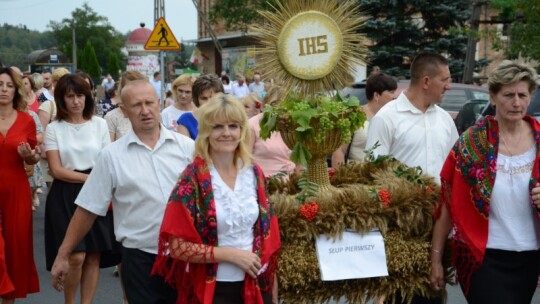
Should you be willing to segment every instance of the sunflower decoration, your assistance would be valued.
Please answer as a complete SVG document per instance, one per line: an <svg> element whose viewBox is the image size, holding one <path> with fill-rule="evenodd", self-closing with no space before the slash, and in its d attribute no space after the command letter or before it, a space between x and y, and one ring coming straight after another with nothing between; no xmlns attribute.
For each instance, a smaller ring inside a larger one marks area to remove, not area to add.
<svg viewBox="0 0 540 304"><path fill-rule="evenodd" d="M318 93L331 91L345 87L355 66L364 64L367 54L366 39L363 34L358 33L358 29L364 24L366 18L360 14L357 2L350 1L329 0L325 1L309 0L283 1L277 1L273 11L259 11L265 22L252 27L263 47L257 50L259 64L264 74L282 80L286 91L292 91L304 96L314 96Z"/></svg>

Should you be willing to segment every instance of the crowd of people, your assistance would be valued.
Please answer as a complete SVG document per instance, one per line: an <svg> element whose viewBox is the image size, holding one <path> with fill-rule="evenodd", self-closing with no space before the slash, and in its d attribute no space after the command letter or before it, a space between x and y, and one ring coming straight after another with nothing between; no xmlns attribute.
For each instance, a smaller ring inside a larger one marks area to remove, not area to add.
<svg viewBox="0 0 540 304"><path fill-rule="evenodd" d="M171 102L162 110L157 86L159 73L151 79L135 71L125 71L117 82L108 75L101 84L106 90L105 112L97 116L93 80L82 72L71 73L61 68L39 74L22 74L14 68L0 68L0 179L0 276L0 296L5 304L40 290L33 254L32 210L39 207L38 191L46 189L45 220L46 269L51 271L53 287L64 293L65 303L75 303L78 288L81 303L92 303L98 284L100 268L118 266L125 303L279 303L277 272L280 245L279 227L266 190L265 177L304 169L290 161L291 152L277 131L264 141L259 136L263 107L278 104L288 94L273 80L263 81L257 72L249 84L240 73L232 84L227 75L181 75L171 83ZM531 303L540 270L540 223L537 209L540 205L540 159L540 123L525 114L538 78L534 69L522 60L504 61L489 76L490 102L496 107L495 117L489 116L459 136L450 114L437 106L452 83L447 60L439 54L421 53L412 60L410 86L398 95L396 79L380 71L372 73L366 83L367 104L363 106L368 122L353 134L352 143L343 145L331 155L332 166L364 161L366 149L376 155L391 155L410 167L419 167L441 185L441 200L434 213L436 219L429 256L432 266L429 282L434 290L442 291L446 285L442 261L445 246L450 238L453 263L464 295L470 303ZM411 303L442 303L442 298L429 298L418 293ZM398 289L393 296L376 300L380 303L404 303Z"/></svg>

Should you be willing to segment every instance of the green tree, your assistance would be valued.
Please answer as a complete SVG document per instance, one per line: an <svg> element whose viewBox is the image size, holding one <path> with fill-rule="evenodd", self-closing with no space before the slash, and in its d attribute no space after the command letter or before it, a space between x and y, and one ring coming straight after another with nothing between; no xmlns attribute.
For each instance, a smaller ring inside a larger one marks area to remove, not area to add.
<svg viewBox="0 0 540 304"><path fill-rule="evenodd" d="M77 51L80 53L89 41L93 47L100 67L106 67L111 52L115 54L121 63L121 67L125 66L125 59L120 50L123 46L124 40L124 36L111 26L107 18L98 14L90 7L88 3L84 3L81 8L75 9L71 14L71 18L65 18L61 21L50 21L48 26L52 31L58 43L58 47L63 51L71 50L72 44L72 28L75 27Z"/></svg>
<svg viewBox="0 0 540 304"><path fill-rule="evenodd" d="M107 72L110 73L114 80L115 79L119 79L119 75L120 65L117 55L114 53L110 53L109 59L108 61Z"/></svg>
<svg viewBox="0 0 540 304"><path fill-rule="evenodd" d="M368 19L362 30L373 43L370 48L370 66L377 65L385 72L395 76L409 77L409 69L411 61L418 52L427 51L443 54L448 58L451 72L454 77L460 77L463 73L467 39L465 28L471 14L468 0L441 0L436 2L429 0L409 0L393 1L359 0L361 11L368 13Z"/></svg>
<svg viewBox="0 0 540 304"><path fill-rule="evenodd" d="M214 23L218 20L224 20L226 29L231 30L239 30L246 33L249 25L258 21L260 17L256 10L266 9L270 9L277 0L216 0L212 6L210 12L210 16L209 20Z"/></svg>
<svg viewBox="0 0 540 304"><path fill-rule="evenodd" d="M537 60L540 60L540 41L537 34L540 33L540 5L538 0L490 0L490 6L499 10L498 20L508 24L506 33L509 38L506 42L500 41L500 37L492 37L496 40L495 45L499 46L499 49L503 49L509 58L516 58L521 54L522 56Z"/></svg>
<svg viewBox="0 0 540 304"><path fill-rule="evenodd" d="M91 42L87 41L85 46L84 48L85 64L84 69L80 69L86 72L94 81L95 82L99 80L101 74L101 70L95 50Z"/></svg>
<svg viewBox="0 0 540 304"><path fill-rule="evenodd" d="M23 70L27 70L28 64L25 60L27 55L33 51L43 49L50 48L55 46L55 40L51 32L40 32L27 29L25 25L12 25L5 23L0 28L0 62L7 66L16 66Z"/></svg>

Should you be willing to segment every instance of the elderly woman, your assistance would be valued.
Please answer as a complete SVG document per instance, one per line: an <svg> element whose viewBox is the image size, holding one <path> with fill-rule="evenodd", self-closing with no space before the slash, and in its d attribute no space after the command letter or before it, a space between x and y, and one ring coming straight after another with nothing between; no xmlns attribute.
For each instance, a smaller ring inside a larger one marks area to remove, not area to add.
<svg viewBox="0 0 540 304"><path fill-rule="evenodd" d="M3 303L13 303L15 298L24 298L29 293L39 292L39 283L33 253L32 220L32 211L30 203L31 195L30 188L25 170L25 163L32 165L38 162L39 158L36 136L36 124L30 115L25 112L24 89L20 76L9 68L0 68L0 142L0 182L0 225L0 297Z"/></svg>
<svg viewBox="0 0 540 304"><path fill-rule="evenodd" d="M184 113L196 110L197 106L192 101L192 87L196 79L196 77L192 74L183 74L174 80L172 84L172 92L174 100L174 104L162 110L161 115L162 124L169 130L176 130L177 122L178 118Z"/></svg>
<svg viewBox="0 0 540 304"><path fill-rule="evenodd" d="M540 188L536 184L540 176L540 159L538 155L540 144L540 124L533 118L526 115L532 92L536 87L537 74L534 69L520 60L502 62L491 74L488 81L491 104L497 109L494 117L489 116L463 133L449 154L441 172L441 200L432 238L431 259L432 266L430 281L435 290L445 289L443 267L441 262L446 240L451 230L452 257L460 285L469 303L530 303L535 291L540 268L540 225L537 208L532 204L532 199L539 204Z"/></svg>
<svg viewBox="0 0 540 304"><path fill-rule="evenodd" d="M204 104L216 93L223 93L224 89L220 79L213 75L207 74L198 78L193 85L192 91L193 99L193 103L197 108L192 112L183 113L177 120L177 132L196 140L198 133L198 122L195 116L198 108Z"/></svg>
<svg viewBox="0 0 540 304"><path fill-rule="evenodd" d="M46 267L50 270L76 207L74 202L96 161L100 152L110 141L107 125L104 119L94 116L94 102L89 85L80 75L67 75L60 78L55 89L55 100L57 107L57 119L49 125L46 131L45 144L50 170L54 180L48 194L45 209L45 233ZM119 260L108 259L109 255L102 255L103 252L111 252L114 244L112 221L112 214L110 213L105 217L98 217L91 230L70 256L69 261L70 270L65 282L64 297L66 303L75 303L77 287L81 283L81 303L92 303L96 288L98 283L100 263L104 267L117 265Z"/></svg>
<svg viewBox="0 0 540 304"><path fill-rule="evenodd" d="M195 144L195 160L184 171L172 192L163 220L160 236L160 251L153 270L175 281L178 291L178 303L272 303L272 292L277 303L277 288L274 284L277 256L280 243L277 219L271 210L265 190L265 178L259 166L251 162L248 144L249 133L246 115L242 104L233 96L219 93L201 107L198 113L200 131Z"/></svg>
<svg viewBox="0 0 540 304"><path fill-rule="evenodd" d="M345 163L349 160L356 161L363 161L365 156L364 152L367 140L367 133L369 122L374 115L385 105L396 98L397 81L391 76L381 73L371 75L367 80L365 91L368 103L362 107L366 115L367 119L363 127L354 132L352 140L350 144L344 144L332 154L332 168L344 163Z"/></svg>

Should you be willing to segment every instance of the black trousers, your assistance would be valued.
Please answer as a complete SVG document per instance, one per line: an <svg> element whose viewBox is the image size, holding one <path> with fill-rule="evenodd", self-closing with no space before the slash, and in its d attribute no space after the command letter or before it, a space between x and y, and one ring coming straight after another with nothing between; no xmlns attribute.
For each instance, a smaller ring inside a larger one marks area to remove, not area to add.
<svg viewBox="0 0 540 304"><path fill-rule="evenodd" d="M492 249L486 249L483 262L480 268L472 274L469 287L469 294L466 296L468 303L475 304L493 303L529 304L535 292L540 268L540 251L526 251L520 252Z"/></svg>
<svg viewBox="0 0 540 304"><path fill-rule="evenodd" d="M244 302L242 298L243 281L235 282L229 282L217 281L216 284L213 301L213 304L243 304ZM272 296L271 292L269 293L262 293L264 304L272 304Z"/></svg>
<svg viewBox="0 0 540 304"><path fill-rule="evenodd" d="M159 276L151 276L151 270L156 259L156 255L136 249L132 249L123 247L122 256L122 280L125 290L127 299L130 304L172 304L176 303L177 297L177 291L170 284L165 282L163 277Z"/></svg>

